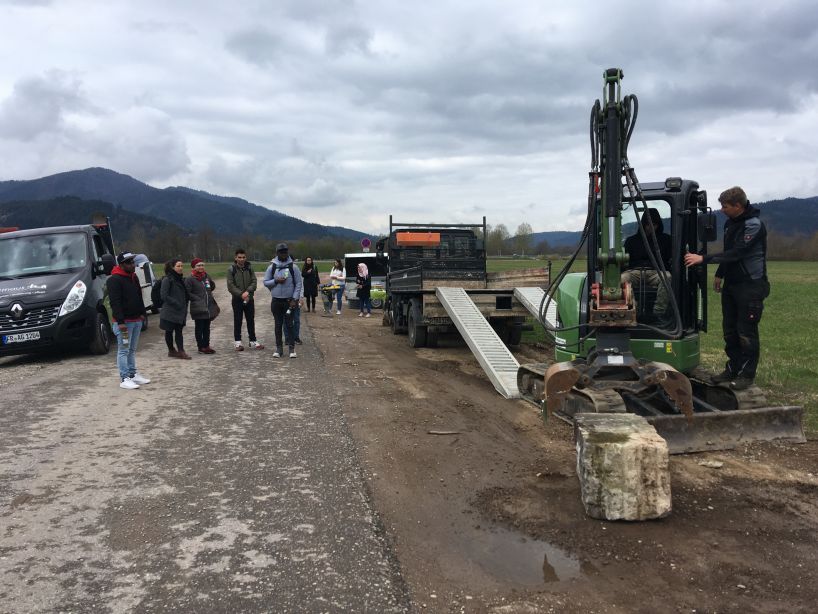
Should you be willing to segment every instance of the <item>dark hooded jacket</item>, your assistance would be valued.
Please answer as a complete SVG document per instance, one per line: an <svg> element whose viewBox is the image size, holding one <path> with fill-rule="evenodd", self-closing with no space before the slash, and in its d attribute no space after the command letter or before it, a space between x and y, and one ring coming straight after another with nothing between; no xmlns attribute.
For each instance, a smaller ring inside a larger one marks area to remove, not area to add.
<svg viewBox="0 0 818 614"><path fill-rule="evenodd" d="M122 324L128 321L135 321L146 315L146 311L142 297L142 291L137 275L127 273L118 265L113 268L110 275L106 281L106 285L111 311L112 320L118 324Z"/></svg>
<svg viewBox="0 0 818 614"><path fill-rule="evenodd" d="M187 316L188 302L187 292L183 277L175 271L170 271L161 281L161 286L160 290L162 299L162 306L160 309L160 328L162 328L162 322L165 321L175 324L185 325Z"/></svg>
<svg viewBox="0 0 818 614"><path fill-rule="evenodd" d="M760 219L760 210L748 204L744 213L735 219L727 218L724 228L723 253L704 256L704 264L715 263L719 265L715 276L724 279L726 283L740 283L744 281L766 279L766 267L767 233L765 225Z"/></svg>

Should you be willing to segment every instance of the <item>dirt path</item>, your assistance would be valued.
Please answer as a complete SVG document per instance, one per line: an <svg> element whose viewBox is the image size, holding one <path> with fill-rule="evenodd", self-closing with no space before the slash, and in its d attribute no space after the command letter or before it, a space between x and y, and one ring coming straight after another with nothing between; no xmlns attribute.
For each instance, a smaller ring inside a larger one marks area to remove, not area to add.
<svg viewBox="0 0 818 614"><path fill-rule="evenodd" d="M557 420L545 426L531 404L502 399L494 390L465 345L458 340L444 341L440 349L411 350L405 336L395 336L375 317L365 320L346 310L341 317L304 316L326 358L328 377L343 384L338 391L371 484L375 504L393 541L415 605L421 610L440 612L812 612L817 598L818 442L797 446L766 444L731 452L671 457L674 513L665 520L642 523L611 523L586 519L581 505L570 428ZM529 347L519 358L523 361L542 360L542 353ZM719 470L698 464L707 459L725 463Z"/></svg>

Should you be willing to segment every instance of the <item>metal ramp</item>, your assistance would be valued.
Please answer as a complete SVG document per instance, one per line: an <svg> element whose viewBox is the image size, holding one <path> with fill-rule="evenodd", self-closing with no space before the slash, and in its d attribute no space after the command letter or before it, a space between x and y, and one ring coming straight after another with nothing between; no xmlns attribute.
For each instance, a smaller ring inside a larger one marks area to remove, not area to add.
<svg viewBox="0 0 818 614"><path fill-rule="evenodd" d="M463 288L447 287L438 287L435 294L465 340L480 364L499 393L506 398L521 398L517 385L517 373L519 364L471 299Z"/></svg>
<svg viewBox="0 0 818 614"><path fill-rule="evenodd" d="M538 321L540 308L545 293L543 289L538 287L520 287L514 289L514 296ZM557 324L557 305L556 300L552 298L548 305L546 315L546 320L552 327L556 328Z"/></svg>

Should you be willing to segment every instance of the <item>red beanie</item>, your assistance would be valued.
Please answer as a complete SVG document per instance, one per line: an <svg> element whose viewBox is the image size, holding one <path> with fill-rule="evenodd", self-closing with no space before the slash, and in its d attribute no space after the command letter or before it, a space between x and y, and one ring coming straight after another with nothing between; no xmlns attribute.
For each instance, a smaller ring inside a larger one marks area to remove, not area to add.
<svg viewBox="0 0 818 614"><path fill-rule="evenodd" d="M191 268L195 268L195 267L198 263L205 262L200 258L194 258L191 262Z"/></svg>

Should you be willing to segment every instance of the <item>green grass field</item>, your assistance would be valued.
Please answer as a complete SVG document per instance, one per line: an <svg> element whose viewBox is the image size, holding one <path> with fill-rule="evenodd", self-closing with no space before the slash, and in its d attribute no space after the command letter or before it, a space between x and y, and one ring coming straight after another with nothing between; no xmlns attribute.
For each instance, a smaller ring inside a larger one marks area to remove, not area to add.
<svg viewBox="0 0 818 614"><path fill-rule="evenodd" d="M770 405L802 405L805 410L805 427L812 433L818 432L818 347L809 332L813 323L812 315L815 311L807 306L818 304L818 284L814 279L815 262L773 262L768 263L768 274L771 284L771 294L765 302L765 307L760 326L762 353L756 382L765 390ZM708 299L708 318L709 332L702 335L701 360L704 367L721 372L725 362L721 329L721 297L710 288ZM545 266L542 260L489 260L489 270L500 270ZM524 334L523 341L545 341L544 330L535 325L535 331ZM556 276L564 262L555 260L552 265L552 272ZM584 270L585 262L575 263L574 270ZM710 266L708 273L711 280L716 267Z"/></svg>

